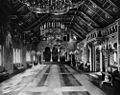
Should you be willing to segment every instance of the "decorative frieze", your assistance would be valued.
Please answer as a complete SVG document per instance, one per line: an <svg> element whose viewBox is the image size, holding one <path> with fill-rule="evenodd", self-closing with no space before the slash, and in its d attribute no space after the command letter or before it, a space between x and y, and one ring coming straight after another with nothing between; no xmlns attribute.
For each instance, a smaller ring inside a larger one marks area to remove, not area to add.
<svg viewBox="0 0 120 95"><path fill-rule="evenodd" d="M115 22L107 27L103 28L101 33L102 37L104 37L114 33L118 31L118 21Z"/></svg>

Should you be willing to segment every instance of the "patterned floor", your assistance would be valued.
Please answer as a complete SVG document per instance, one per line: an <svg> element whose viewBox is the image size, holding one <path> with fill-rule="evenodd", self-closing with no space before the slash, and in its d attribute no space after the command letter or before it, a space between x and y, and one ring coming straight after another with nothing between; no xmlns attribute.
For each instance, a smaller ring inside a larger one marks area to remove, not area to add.
<svg viewBox="0 0 120 95"><path fill-rule="evenodd" d="M69 66L60 64L52 64L48 65L49 64L45 65L40 65L30 68L32 69L27 70L23 73L17 75L7 80L0 84L0 95L106 95L106 94L94 85L89 81L87 76L83 74L79 74L71 68Z"/></svg>

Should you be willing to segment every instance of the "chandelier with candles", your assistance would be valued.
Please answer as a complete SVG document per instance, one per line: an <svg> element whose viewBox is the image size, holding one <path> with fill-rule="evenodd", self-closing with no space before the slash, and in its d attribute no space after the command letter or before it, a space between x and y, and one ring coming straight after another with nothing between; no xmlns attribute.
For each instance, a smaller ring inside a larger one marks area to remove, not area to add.
<svg viewBox="0 0 120 95"><path fill-rule="evenodd" d="M70 1L72 0L19 0L20 2L25 4L29 7L27 8L31 8L29 9L33 11L33 12L40 13L49 13L57 15L64 14L66 13L71 9L78 7L81 3L81 2L76 3L78 4L74 4Z"/></svg>

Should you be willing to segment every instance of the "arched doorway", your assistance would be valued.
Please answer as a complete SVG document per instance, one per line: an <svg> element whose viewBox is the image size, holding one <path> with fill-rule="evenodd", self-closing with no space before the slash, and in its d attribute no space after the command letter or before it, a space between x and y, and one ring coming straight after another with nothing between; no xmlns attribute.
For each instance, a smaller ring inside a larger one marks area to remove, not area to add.
<svg viewBox="0 0 120 95"><path fill-rule="evenodd" d="M96 64L96 71L100 71L100 49L98 47L96 50L96 62L95 60Z"/></svg>
<svg viewBox="0 0 120 95"><path fill-rule="evenodd" d="M45 61L46 62L50 62L51 58L51 52L49 47L46 47L44 52L43 53L43 57Z"/></svg>
<svg viewBox="0 0 120 95"><path fill-rule="evenodd" d="M52 52L52 61L54 62L58 62L58 51L57 47L53 47Z"/></svg>

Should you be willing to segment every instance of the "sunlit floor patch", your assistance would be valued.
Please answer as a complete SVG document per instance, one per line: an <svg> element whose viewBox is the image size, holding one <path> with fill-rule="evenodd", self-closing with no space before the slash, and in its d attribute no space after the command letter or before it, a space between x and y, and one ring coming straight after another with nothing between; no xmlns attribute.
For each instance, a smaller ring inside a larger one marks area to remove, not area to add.
<svg viewBox="0 0 120 95"><path fill-rule="evenodd" d="M63 95L89 95L91 94L87 91L81 91L77 92L63 92Z"/></svg>

